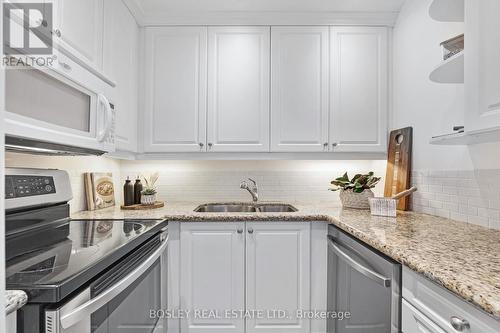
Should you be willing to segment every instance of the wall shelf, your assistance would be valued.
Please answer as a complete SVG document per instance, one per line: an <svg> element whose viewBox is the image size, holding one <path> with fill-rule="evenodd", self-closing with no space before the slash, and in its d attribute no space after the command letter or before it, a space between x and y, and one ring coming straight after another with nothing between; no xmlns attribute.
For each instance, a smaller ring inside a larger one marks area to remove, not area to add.
<svg viewBox="0 0 500 333"><path fill-rule="evenodd" d="M431 81L438 83L453 83L455 84L464 83L464 51L459 53L442 62L441 64L432 71L429 77Z"/></svg>
<svg viewBox="0 0 500 333"><path fill-rule="evenodd" d="M451 145L462 146L478 144L496 142L500 142L500 127L487 128L489 129L476 130L462 133L450 134L450 135L433 138L431 139L430 144L435 145Z"/></svg>
<svg viewBox="0 0 500 333"><path fill-rule="evenodd" d="M429 13L430 17L437 21L446 22L464 22L464 0L434 0L431 5L429 9Z"/></svg>

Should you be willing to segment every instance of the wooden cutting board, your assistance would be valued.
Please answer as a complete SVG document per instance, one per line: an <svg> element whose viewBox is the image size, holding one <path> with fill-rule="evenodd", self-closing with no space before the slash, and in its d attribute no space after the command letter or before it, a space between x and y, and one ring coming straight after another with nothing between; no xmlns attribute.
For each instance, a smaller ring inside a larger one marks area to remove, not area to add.
<svg viewBox="0 0 500 333"><path fill-rule="evenodd" d="M160 202L158 201L154 203L156 204L150 205L146 205L138 204L127 206L121 205L121 209L124 210L144 210L155 209L164 207L164 202Z"/></svg>
<svg viewBox="0 0 500 333"><path fill-rule="evenodd" d="M391 131L388 152L388 159L386 175L384 197L391 197L394 195L411 187L411 176L412 154L412 143L413 127L408 127ZM400 199L397 208L399 210L409 210L410 197L405 197L407 198Z"/></svg>

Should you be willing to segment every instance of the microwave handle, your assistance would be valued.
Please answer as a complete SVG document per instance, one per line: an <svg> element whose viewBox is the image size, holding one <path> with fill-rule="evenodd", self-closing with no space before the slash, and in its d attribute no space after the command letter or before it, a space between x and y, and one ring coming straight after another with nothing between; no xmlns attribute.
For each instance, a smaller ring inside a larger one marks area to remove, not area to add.
<svg viewBox="0 0 500 333"><path fill-rule="evenodd" d="M110 103L106 97L102 94L98 94L98 103L104 105L104 110L105 114L104 115L105 119L103 128L100 130L97 138L99 142L102 142L110 131L112 127L113 118L112 111Z"/></svg>
<svg viewBox="0 0 500 333"><path fill-rule="evenodd" d="M329 245L332 250L338 257L344 261L351 267L358 272L363 275L384 287L389 288L391 285L391 279L385 277L376 272L362 264L357 261L353 258L347 253L342 250L337 244L332 236L328 236L329 241Z"/></svg>
<svg viewBox="0 0 500 333"><path fill-rule="evenodd" d="M60 314L60 324L63 329L67 329L84 319L89 317L93 313L112 300L132 284L145 272L149 269L164 252L168 244L168 233L164 238L159 248L139 266L121 280L96 297L66 313Z"/></svg>

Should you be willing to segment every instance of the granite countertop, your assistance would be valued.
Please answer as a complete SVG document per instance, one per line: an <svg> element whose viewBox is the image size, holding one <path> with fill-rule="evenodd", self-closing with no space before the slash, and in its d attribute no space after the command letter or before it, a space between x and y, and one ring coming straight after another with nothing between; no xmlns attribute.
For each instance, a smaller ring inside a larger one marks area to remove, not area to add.
<svg viewBox="0 0 500 333"><path fill-rule="evenodd" d="M294 204L300 211L292 213L196 213L192 211L199 203L167 203L164 208L146 211L121 211L119 207L90 212L78 212L71 217L78 219L159 219L164 218L170 221L193 222L207 221L315 221L333 224L397 261L420 273L493 316L496 320L500 320L500 231L433 216L408 212L399 212L397 218L375 217L370 215L369 211L352 210L335 207Z"/></svg>
<svg viewBox="0 0 500 333"><path fill-rule="evenodd" d="M5 299L6 313L7 315L11 313L16 311L22 307L27 303L27 295L24 291L16 290L9 290L5 291Z"/></svg>

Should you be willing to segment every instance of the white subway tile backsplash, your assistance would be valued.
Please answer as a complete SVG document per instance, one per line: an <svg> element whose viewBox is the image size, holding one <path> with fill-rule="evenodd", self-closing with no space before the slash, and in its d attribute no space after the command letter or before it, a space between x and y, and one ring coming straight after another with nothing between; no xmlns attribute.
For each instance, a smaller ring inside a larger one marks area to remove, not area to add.
<svg viewBox="0 0 500 333"><path fill-rule="evenodd" d="M442 209L444 204L444 202L443 201L439 201L431 200L430 202L429 200L429 205L431 208Z"/></svg>
<svg viewBox="0 0 500 333"><path fill-rule="evenodd" d="M468 219L468 223L469 223L482 226L485 227L489 227L489 222L490 222L488 218L485 218L477 216L469 216Z"/></svg>
<svg viewBox="0 0 500 333"><path fill-rule="evenodd" d="M467 215L454 212L450 212L450 218L454 220L464 222L468 222L468 217Z"/></svg>
<svg viewBox="0 0 500 333"><path fill-rule="evenodd" d="M412 184L420 189L413 196L412 201L413 209L418 212L450 218L456 220L496 229L500 229L500 170L455 171L443 171L425 170L413 171Z"/></svg>
<svg viewBox="0 0 500 333"><path fill-rule="evenodd" d="M147 170L156 170L160 171L159 186L159 199L167 201L198 201L202 202L219 201L246 201L251 200L249 193L239 188L240 182L248 178L254 179L258 182L260 199L266 201L285 201L306 203L340 205L339 192L328 191L331 180L341 175L347 170L352 178L356 172L367 172L372 170L378 175L385 175L385 162L361 161L340 162L290 161L271 162L267 161L258 162L228 161L207 162L203 161L140 161L128 162L124 161L122 165L122 178L131 175L142 174ZM375 188L376 195L383 195L383 182Z"/></svg>

